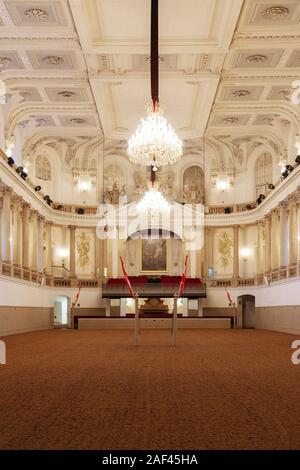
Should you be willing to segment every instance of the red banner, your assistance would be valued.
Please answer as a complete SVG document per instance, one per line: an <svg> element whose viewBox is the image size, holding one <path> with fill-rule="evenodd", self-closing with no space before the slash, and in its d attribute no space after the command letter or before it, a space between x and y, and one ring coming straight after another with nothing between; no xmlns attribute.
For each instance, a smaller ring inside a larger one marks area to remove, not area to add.
<svg viewBox="0 0 300 470"><path fill-rule="evenodd" d="M233 301L229 292L227 289L226 285L225 288L225 289L229 303L232 304L233 304Z"/></svg>
<svg viewBox="0 0 300 470"><path fill-rule="evenodd" d="M131 295L133 299L137 298L138 296L133 289L127 273L125 269L124 262L121 256L120 258L121 264L125 280L129 289Z"/></svg>
<svg viewBox="0 0 300 470"><path fill-rule="evenodd" d="M186 281L187 265L188 259L188 255L186 255L185 260L184 266L184 270L182 274L182 277L180 282L179 289L177 294L178 298L180 298L185 288Z"/></svg>
<svg viewBox="0 0 300 470"><path fill-rule="evenodd" d="M81 289L81 287L79 287L79 288L76 295L74 302L72 304L72 308L75 307L78 301Z"/></svg>

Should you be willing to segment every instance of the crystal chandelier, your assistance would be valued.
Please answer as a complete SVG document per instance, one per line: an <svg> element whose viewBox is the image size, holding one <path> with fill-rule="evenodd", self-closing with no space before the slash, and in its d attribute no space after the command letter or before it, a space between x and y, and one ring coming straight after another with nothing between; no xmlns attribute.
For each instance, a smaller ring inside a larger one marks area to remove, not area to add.
<svg viewBox="0 0 300 470"><path fill-rule="evenodd" d="M135 132L128 142L128 156L133 163L151 166L154 171L160 166L172 164L179 160L182 155L182 143L171 126L162 115L162 111L159 105L159 100L158 89L159 85L158 70L159 59L158 50L158 0L152 0L151 5L151 86L152 106L148 111L147 118L142 120Z"/></svg>
<svg viewBox="0 0 300 470"><path fill-rule="evenodd" d="M162 111L157 105L156 109L149 109L148 112L147 118L142 120L134 134L128 142L128 152L129 158L133 163L149 166L153 166L154 171L156 171L158 167L174 163L182 157L182 143L175 133L172 127L162 115Z"/></svg>
<svg viewBox="0 0 300 470"><path fill-rule="evenodd" d="M149 190L145 192L141 200L137 203L136 208L138 213L144 214L150 210L157 212L155 213L161 212L159 213L169 214L170 210L170 206L168 202L160 191L158 191L156 187L152 185Z"/></svg>

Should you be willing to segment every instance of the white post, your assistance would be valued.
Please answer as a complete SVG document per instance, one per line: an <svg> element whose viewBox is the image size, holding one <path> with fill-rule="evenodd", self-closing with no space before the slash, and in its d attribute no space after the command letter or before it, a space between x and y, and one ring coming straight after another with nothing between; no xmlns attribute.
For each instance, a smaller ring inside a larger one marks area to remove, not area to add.
<svg viewBox="0 0 300 470"><path fill-rule="evenodd" d="M173 346L176 346L177 340L177 306L178 298L176 294L174 297L174 299L173 316L172 335L172 342Z"/></svg>
<svg viewBox="0 0 300 470"><path fill-rule="evenodd" d="M135 300L135 344L136 346L139 345L140 327L139 311L138 298L137 296L134 300Z"/></svg>

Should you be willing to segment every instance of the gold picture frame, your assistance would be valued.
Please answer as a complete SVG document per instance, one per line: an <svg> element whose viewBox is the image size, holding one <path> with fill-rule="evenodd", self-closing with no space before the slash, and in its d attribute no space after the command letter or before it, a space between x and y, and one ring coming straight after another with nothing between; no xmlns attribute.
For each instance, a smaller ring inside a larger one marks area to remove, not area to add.
<svg viewBox="0 0 300 470"><path fill-rule="evenodd" d="M168 240L161 238L157 239L145 238L140 238L140 272L145 273L160 274L168 272Z"/></svg>

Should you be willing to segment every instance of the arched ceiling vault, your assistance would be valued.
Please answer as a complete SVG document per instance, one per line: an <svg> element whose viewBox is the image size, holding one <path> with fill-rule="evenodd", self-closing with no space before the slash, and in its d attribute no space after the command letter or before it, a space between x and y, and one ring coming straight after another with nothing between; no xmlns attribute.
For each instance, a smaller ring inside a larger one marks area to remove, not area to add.
<svg viewBox="0 0 300 470"><path fill-rule="evenodd" d="M167 118L184 141L185 154L192 152L201 156L203 151L202 140L206 138L208 144L219 157L219 166L243 167L245 159L242 140L237 146L233 139L255 139L261 135L277 152L288 153L292 132L300 134L300 107L292 99L295 94L293 83L299 78L300 68L300 2L292 0L260 0L163 0L159 10L160 96ZM150 16L150 1L132 0L25 0L0 0L0 77L5 85L4 123L6 140L21 134L26 152L32 138L42 133L63 138L76 139L80 136L99 137L113 143L111 147L126 150L126 142L145 112L145 105L150 97L149 62ZM232 139L222 139L223 135L230 135Z"/></svg>

